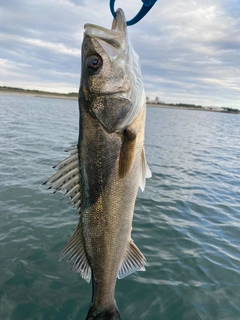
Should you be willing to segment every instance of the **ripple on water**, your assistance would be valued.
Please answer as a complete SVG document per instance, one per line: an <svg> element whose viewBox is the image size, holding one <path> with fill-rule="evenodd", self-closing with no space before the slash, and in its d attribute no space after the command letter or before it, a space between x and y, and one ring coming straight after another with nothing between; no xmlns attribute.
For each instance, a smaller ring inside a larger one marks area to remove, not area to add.
<svg viewBox="0 0 240 320"><path fill-rule="evenodd" d="M123 319L200 320L239 320L240 306L239 274L240 266L240 196L239 179L240 137L239 115L232 115L168 109L148 108L146 132L146 154L153 176L147 182L145 193L140 192L136 203L133 225L133 239L147 259L146 272L138 272L122 280L117 282L116 299ZM16 320L35 319L85 319L90 302L91 287L81 280L78 274L71 272L71 266L58 263L58 255L65 242L74 230L78 219L75 209L60 200L63 194L49 195L50 191L41 185L54 171L51 167L66 157L64 150L77 141L78 133L78 117L77 102L65 100L0 96L0 177L1 181L0 204L1 211L0 220L0 304L0 318Z"/></svg>

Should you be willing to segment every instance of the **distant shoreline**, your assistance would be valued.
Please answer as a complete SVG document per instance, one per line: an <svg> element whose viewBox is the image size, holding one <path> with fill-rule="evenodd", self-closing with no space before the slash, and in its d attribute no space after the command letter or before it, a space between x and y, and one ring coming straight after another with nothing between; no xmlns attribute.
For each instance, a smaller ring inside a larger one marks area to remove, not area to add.
<svg viewBox="0 0 240 320"><path fill-rule="evenodd" d="M0 94L15 95L26 96L33 97L48 98L59 99L74 100L78 100L78 97L72 96L63 95L59 94L52 94L36 93L24 92L20 92L8 90L0 90Z"/></svg>
<svg viewBox="0 0 240 320"><path fill-rule="evenodd" d="M6 89L0 88L0 94L11 95L15 95L32 97L47 98L55 99L74 100L78 100L78 98L77 93L68 94L50 93L40 91L36 90L36 92L29 90L20 89L18 92L18 90L10 89ZM240 110L228 108L207 108L199 106L194 107L190 106L185 106L183 103L182 105L164 104L147 102L147 107L162 108L172 109L185 110L193 110L197 111L216 112L223 113L236 114L240 114Z"/></svg>
<svg viewBox="0 0 240 320"><path fill-rule="evenodd" d="M147 103L147 105L148 107L161 108L171 109L186 110L202 111L209 112L227 113L237 114L239 113L240 115L240 109L239 112L233 111L225 111L219 108L219 110L215 109L209 109L202 107L201 108L195 107L197 108L191 107L187 107L177 106L165 104L157 104Z"/></svg>

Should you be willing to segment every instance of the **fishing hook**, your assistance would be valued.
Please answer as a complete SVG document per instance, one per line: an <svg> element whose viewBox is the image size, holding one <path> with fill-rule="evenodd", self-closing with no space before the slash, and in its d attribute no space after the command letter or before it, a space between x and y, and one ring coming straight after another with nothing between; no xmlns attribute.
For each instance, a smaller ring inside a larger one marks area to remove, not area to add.
<svg viewBox="0 0 240 320"><path fill-rule="evenodd" d="M148 12L153 6L156 2L158 0L141 0L143 3L143 5L140 10L134 18L126 22L127 26L133 25L140 21ZM114 6L115 0L110 0L110 9L112 14L115 19L116 17L116 13L114 9Z"/></svg>

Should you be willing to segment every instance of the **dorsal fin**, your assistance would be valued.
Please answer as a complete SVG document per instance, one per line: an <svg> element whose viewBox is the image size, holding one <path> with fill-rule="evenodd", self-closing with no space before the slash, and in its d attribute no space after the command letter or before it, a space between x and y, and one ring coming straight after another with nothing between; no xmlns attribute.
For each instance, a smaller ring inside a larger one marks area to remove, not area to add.
<svg viewBox="0 0 240 320"><path fill-rule="evenodd" d="M118 278L121 279L127 276L136 271L145 271L145 263L146 259L138 248L133 242L133 240L129 241L129 246L127 250L126 255L119 269L118 274Z"/></svg>
<svg viewBox="0 0 240 320"><path fill-rule="evenodd" d="M55 194L59 190L66 190L65 194L63 198L69 198L70 202L68 203L73 203L77 208L78 212L80 212L81 197L80 190L80 174L79 170L78 151L78 146L66 151L70 153L70 156L53 167L58 169L58 172L56 173L45 182L43 183L45 184L49 183L50 185L49 189L53 188Z"/></svg>

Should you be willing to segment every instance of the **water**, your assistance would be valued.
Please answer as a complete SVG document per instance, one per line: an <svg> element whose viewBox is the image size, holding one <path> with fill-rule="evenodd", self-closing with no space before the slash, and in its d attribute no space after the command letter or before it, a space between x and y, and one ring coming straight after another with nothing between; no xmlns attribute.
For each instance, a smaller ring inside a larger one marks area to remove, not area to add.
<svg viewBox="0 0 240 320"><path fill-rule="evenodd" d="M240 320L240 172L240 115L169 109L148 108L146 131L146 154L153 176L147 183L145 193L140 192L136 203L133 230L133 238L147 259L147 271L135 274L117 282L116 298L123 320L204 320ZM55 172L51 167L67 156L63 151L78 140L78 110L77 101L0 95L0 282L0 319L9 320L85 320L91 297L91 286L83 281L78 274L71 271L70 267L58 262L58 253L74 229L78 218L75 210L64 201L59 201L63 194L49 195L49 190L40 184Z"/></svg>

